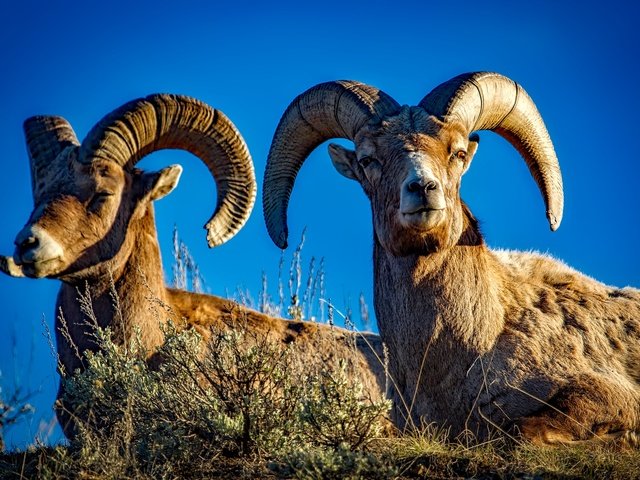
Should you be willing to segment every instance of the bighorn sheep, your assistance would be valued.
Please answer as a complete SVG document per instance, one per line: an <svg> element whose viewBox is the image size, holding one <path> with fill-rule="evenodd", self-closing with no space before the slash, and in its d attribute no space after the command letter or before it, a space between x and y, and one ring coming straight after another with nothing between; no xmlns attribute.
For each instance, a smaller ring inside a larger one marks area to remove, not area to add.
<svg viewBox="0 0 640 480"><path fill-rule="evenodd" d="M56 336L59 358L67 373L83 367L77 353L96 348L89 334L91 328L77 300L78 288L84 293L86 287L100 326L112 326L116 341L123 342L132 336L134 326L139 327L142 344L150 353L164 341L160 320L170 319L197 328L205 335L210 327L221 329L240 327L287 342L301 342L311 361L319 362L338 356L351 357L366 390L373 398L381 398L384 381L384 370L367 344L381 351L379 338L372 334L359 335L311 322L294 322L261 314L218 297L177 290L165 287L154 219L153 201L167 195L177 184L182 168L177 164L156 172L144 172L134 167L143 156L161 149L184 149L199 157L209 169L217 185L217 207L206 227L209 247L220 245L239 231L249 216L255 199L256 185L253 164L244 141L234 126L224 114L195 99L174 95L153 95L127 103L104 117L80 144L68 122L61 117L39 116L27 119L24 125L31 166L34 209L25 227L17 234L14 257L0 257L0 268L9 275L62 280L56 307ZM73 435L73 422L69 422L63 408L56 411L67 436ZM72 346L63 333L59 311L63 312ZM120 302L117 316L111 292L114 288ZM360 350L354 353L350 346L355 340Z"/></svg>
<svg viewBox="0 0 640 480"><path fill-rule="evenodd" d="M355 81L336 81L317 85L297 97L286 110L276 130L266 166L263 197L264 214L270 236L281 249L287 247L287 205L297 173L312 150L328 138L344 138L354 141L355 152L332 143L328 150L337 172L360 183L371 204L374 235L374 304L381 337L388 347L390 375L395 383L393 418L400 428L433 423L449 430L451 438L469 430L481 440L496 432L519 432L532 441L547 443L579 441L595 438L633 438L640 425L640 290L608 287L543 254L489 250L485 244L476 220L460 196L460 182L478 146L477 130L492 130L508 140L521 154L542 194L552 231L560 225L563 207L563 190L559 166L548 132L532 100L521 86L500 74L481 72L460 75L438 86L416 106L402 106L380 90Z"/></svg>

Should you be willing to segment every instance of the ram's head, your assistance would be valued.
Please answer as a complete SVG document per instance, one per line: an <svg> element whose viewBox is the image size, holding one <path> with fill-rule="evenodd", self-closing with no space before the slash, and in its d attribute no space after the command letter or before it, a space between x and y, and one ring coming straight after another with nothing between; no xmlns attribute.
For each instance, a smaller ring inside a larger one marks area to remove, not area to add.
<svg viewBox="0 0 640 480"><path fill-rule="evenodd" d="M67 280L102 275L123 264L130 253L136 235L155 235L155 226L146 224L145 231L133 227L146 218L153 201L166 195L177 185L182 169L178 164L156 172L145 172L135 168L136 163L147 154L162 149L184 149L198 156L207 165L218 187L217 207L206 227L209 246L219 245L233 236L242 226L250 214L255 197L255 179L252 162L245 144L233 125L222 113L192 98L172 95L152 95L128 103L103 118L80 144L68 122L61 117L39 116L28 119L24 125L31 165L34 209L27 223L16 237L14 257L1 257L0 269L13 276L47 277Z"/></svg>
<svg viewBox="0 0 640 480"><path fill-rule="evenodd" d="M481 72L461 75L437 87L415 107L401 106L382 91L357 82L341 81L320 84L297 97L285 112L275 133L266 169L263 196L265 217L270 235L277 245L285 248L287 236L286 213L288 201L299 168L312 150L328 138L344 138L354 141L355 151L333 144L328 147L335 168L343 175L358 181L371 201L376 238L385 249L396 255L425 254L463 242L475 240L468 232L474 220L460 198L460 178L468 168L478 145L476 130L493 130L507 139L520 151L541 191L547 208L547 217L554 231L560 224L563 206L562 183L558 162L543 121L531 99L518 84L499 74Z"/></svg>

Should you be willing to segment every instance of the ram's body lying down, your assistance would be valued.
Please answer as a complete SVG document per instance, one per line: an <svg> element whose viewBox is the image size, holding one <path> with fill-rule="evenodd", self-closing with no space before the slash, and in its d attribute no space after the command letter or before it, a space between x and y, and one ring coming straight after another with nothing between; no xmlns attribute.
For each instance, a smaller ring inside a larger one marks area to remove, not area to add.
<svg viewBox="0 0 640 480"><path fill-rule="evenodd" d="M312 366L344 358L352 360L356 379L362 382L372 399L381 399L384 385L384 369L374 350L380 355L382 348L378 337L371 334L362 335L309 322L294 322L261 314L224 299L165 287L152 202L166 195L177 185L182 168L176 164L157 172L145 172L135 168L135 163L148 153L165 148L185 149L198 156L210 170L219 190L215 213L206 226L209 245L216 246L228 240L243 226L253 207L256 188L253 165L245 143L233 125L223 114L196 100L181 96L154 95L125 104L101 120L80 144L69 124L61 117L33 117L24 123L31 163L35 207L25 227L17 234L14 257L0 257L0 269L13 276L57 278L62 282L56 305L56 333L58 354L66 373L82 367L82 352L97 348L91 336L93 327L78 299L79 293L91 302L91 308L101 327L111 327L116 342L127 342L138 329L143 345L150 354L163 342L162 324L170 319L178 326L196 328L206 337L209 330L241 328L253 334L265 334L284 343L297 342ZM72 413L62 404L57 412L66 435L73 435Z"/></svg>
<svg viewBox="0 0 640 480"><path fill-rule="evenodd" d="M560 225L563 208L562 178L553 146L537 108L522 87L504 76L482 72L460 75L434 89L416 106L402 106L378 89L353 81L331 82L315 86L296 98L285 112L276 131L268 159L263 194L265 217L270 236L283 249L287 240L286 209L296 175L309 153L324 140L338 137L354 141L355 152L333 144L328 150L338 172L359 182L371 203L374 235L374 303L380 334L388 349L389 372L394 382L394 419L399 428L435 423L454 437L468 429L481 440L497 433L520 431L527 439L547 443L580 441L597 438L634 438L640 427L640 290L609 288L551 258L535 254L494 252L486 246L476 220L460 196L460 184L478 146L477 130L492 130L506 138L522 155L543 196L552 231Z"/></svg>

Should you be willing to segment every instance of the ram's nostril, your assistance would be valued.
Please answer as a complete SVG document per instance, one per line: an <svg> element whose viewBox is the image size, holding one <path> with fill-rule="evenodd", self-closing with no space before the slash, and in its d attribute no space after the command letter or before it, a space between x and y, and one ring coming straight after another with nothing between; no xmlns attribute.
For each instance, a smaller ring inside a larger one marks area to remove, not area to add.
<svg viewBox="0 0 640 480"><path fill-rule="evenodd" d="M411 193L438 190L438 185L437 181L433 180L428 180L422 181L414 180L407 184L407 191Z"/></svg>
<svg viewBox="0 0 640 480"><path fill-rule="evenodd" d="M407 186L407 190L412 193L415 192L421 191L423 188L422 184L420 182L416 181L411 181Z"/></svg>
<svg viewBox="0 0 640 480"><path fill-rule="evenodd" d="M23 251L36 248L38 246L39 242L38 238L34 236L28 236L19 243L19 248Z"/></svg>

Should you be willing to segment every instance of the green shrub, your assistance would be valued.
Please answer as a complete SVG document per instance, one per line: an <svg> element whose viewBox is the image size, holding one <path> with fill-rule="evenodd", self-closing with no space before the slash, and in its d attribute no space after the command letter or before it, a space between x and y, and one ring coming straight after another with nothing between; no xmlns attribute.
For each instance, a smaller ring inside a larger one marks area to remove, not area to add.
<svg viewBox="0 0 640 480"><path fill-rule="evenodd" d="M311 368L293 344L276 343L266 335L241 330L213 332L205 343L195 330L178 331L170 323L165 330L166 341L156 355L161 361L155 369L137 340L126 347L113 344L109 330L97 330L95 338L100 347L99 353L86 353L86 370L64 379L65 404L76 417L78 434L71 444L72 455L65 460L73 471L89 471L105 478L190 475L232 464L264 468L268 463L284 465L303 451L320 452L310 464L326 465L333 454L344 457L346 451L353 453L354 469L367 461L357 453L382 431L383 417L390 405L385 401L374 403L362 398L363 386L348 376L348 359Z"/></svg>
<svg viewBox="0 0 640 480"><path fill-rule="evenodd" d="M364 390L362 384L354 382L348 371L348 364L343 361L338 361L337 367L333 369L325 369L309 379L308 385L301 412L301 420L309 427L304 430L305 439L311 444L336 449L347 448L351 451L364 447L374 439L379 437L383 430L383 426L380 419L390 409L390 402L379 402L363 401Z"/></svg>

